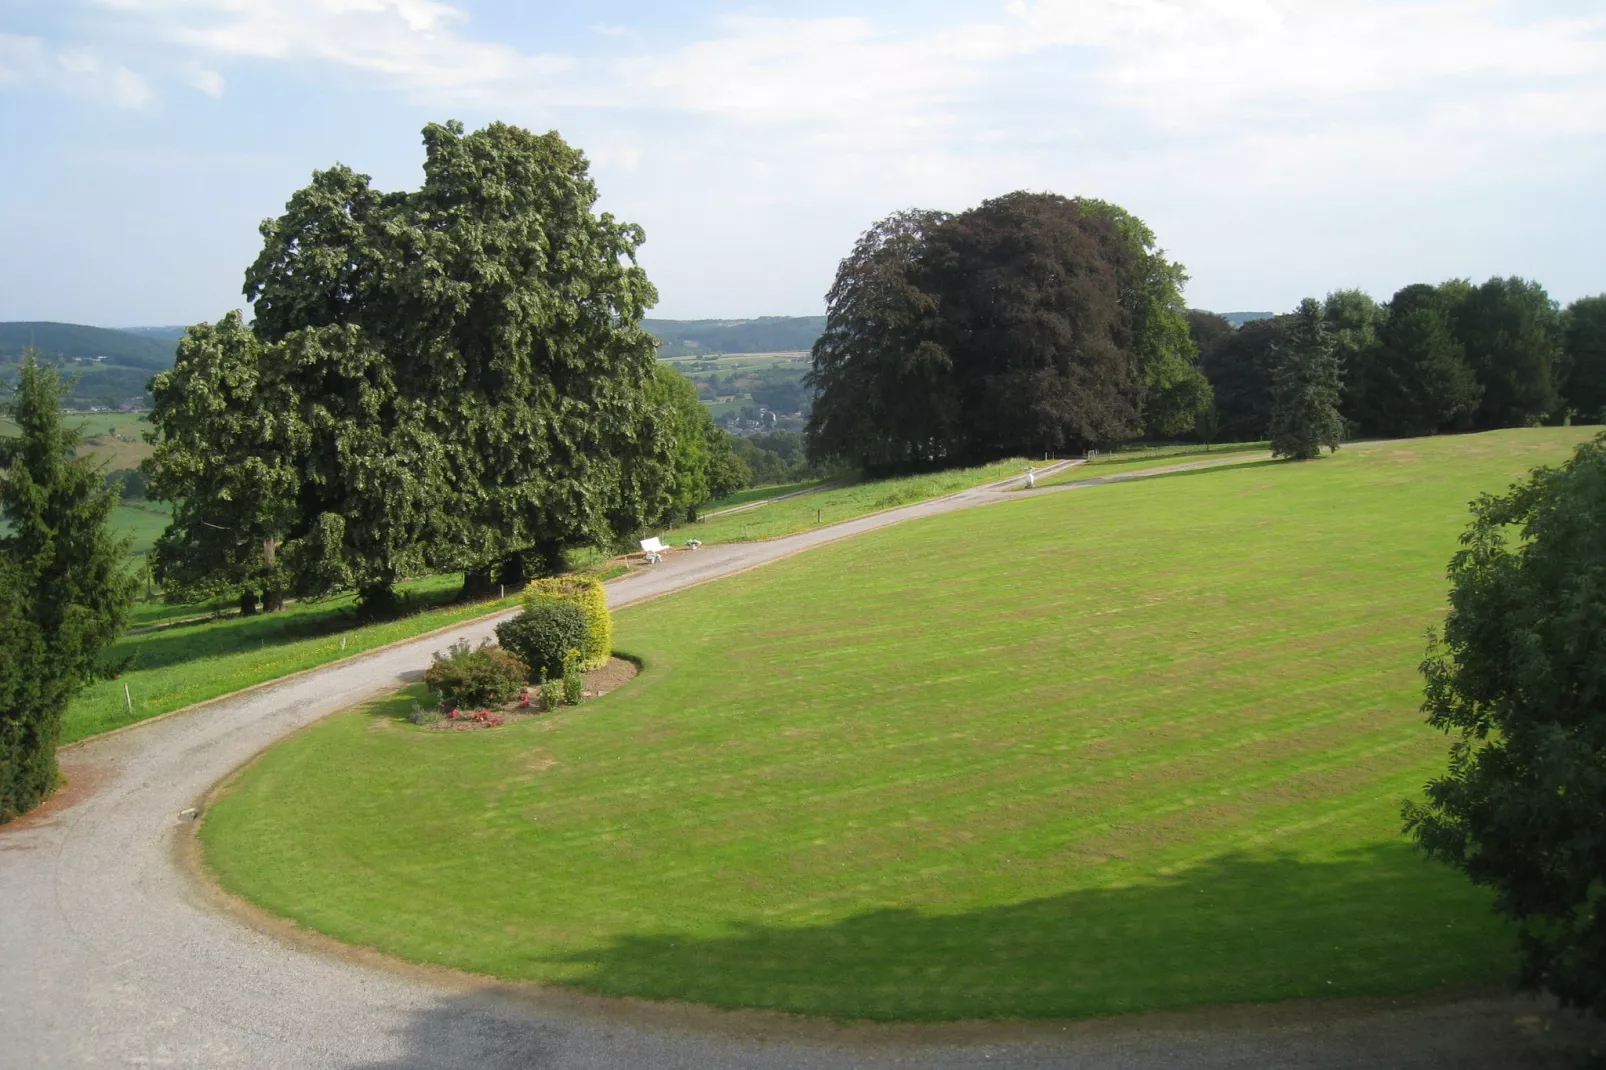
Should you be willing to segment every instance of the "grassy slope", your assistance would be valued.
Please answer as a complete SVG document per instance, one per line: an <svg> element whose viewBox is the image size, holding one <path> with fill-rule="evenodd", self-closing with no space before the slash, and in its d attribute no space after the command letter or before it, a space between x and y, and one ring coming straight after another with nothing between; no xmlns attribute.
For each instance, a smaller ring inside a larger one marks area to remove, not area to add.
<svg viewBox="0 0 1606 1070"><path fill-rule="evenodd" d="M803 495L750 510L678 526L667 533L666 541L676 544L695 537L707 544L748 541L777 537L945 495L996 480L1024 474L1027 462L1015 458L976 468L960 469L872 482L834 486L818 493Z"/></svg>
<svg viewBox="0 0 1606 1070"><path fill-rule="evenodd" d="M401 591L425 611L386 622L359 626L349 597L320 602L294 604L275 614L200 621L124 636L105 656L109 664L133 657L130 669L114 680L93 683L73 699L63 723L62 741L71 742L297 672L516 604L516 593L501 601L445 605L461 585L461 575L433 577L402 586ZM193 612L190 608L152 605L136 611L134 625L157 623L166 615ZM125 684L135 709L130 717L125 700Z"/></svg>
<svg viewBox="0 0 1606 1070"><path fill-rule="evenodd" d="M649 672L625 690L560 716L475 735L429 734L396 719L411 697L333 717L267 753L211 809L201 835L225 885L311 927L418 960L617 993L870 1018L1054 1017L1293 997L1396 992L1497 975L1511 966L1508 938L1477 889L1413 853L1399 837L1398 804L1443 765L1447 743L1418 714L1423 633L1444 611L1444 569L1475 493L1502 488L1534 464L1560 460L1582 429L1541 429L1352 449L1316 463L1260 465L1172 476L1020 501L898 526L619 613L617 644L647 656Z"/></svg>

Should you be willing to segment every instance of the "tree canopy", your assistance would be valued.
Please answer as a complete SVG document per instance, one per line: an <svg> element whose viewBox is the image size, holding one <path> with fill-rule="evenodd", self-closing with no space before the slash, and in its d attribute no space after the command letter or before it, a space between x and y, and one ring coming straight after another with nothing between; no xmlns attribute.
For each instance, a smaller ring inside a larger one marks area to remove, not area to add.
<svg viewBox="0 0 1606 1070"><path fill-rule="evenodd" d="M1153 235L1139 219L1106 202L1018 192L990 200L962 214L903 211L874 224L842 263L828 297L827 328L815 348L808 384L818 392L808 430L811 458L843 460L867 469L908 468L1079 448L1123 441L1150 429L1161 435L1186 431L1209 402L1209 386L1200 373L1180 289L1186 275L1155 248Z"/></svg>
<svg viewBox="0 0 1606 1070"><path fill-rule="evenodd" d="M591 210L598 195L583 154L560 139L497 123L470 134L451 122L425 127L424 185L414 192L385 193L344 165L316 173L262 229L263 249L245 275L255 317L248 332L237 319L191 330L173 371L157 377L152 485L182 504L160 565L181 582L265 583L264 571L302 595L356 589L367 604L384 604L398 579L428 570L461 569L483 586L495 572L507 583L559 565L567 546L609 543L660 518L668 497L675 421L654 372L655 341L639 324L657 295L635 259L642 229ZM265 476L264 493L245 499L228 488L242 467Z"/></svg>
<svg viewBox="0 0 1606 1070"><path fill-rule="evenodd" d="M1444 285L1452 331L1464 349L1465 358L1482 387L1482 396L1472 417L1477 428L1490 428L1533 425L1562 408L1558 387L1561 378L1562 338L1560 312L1539 283L1515 277L1495 277L1476 287L1458 280Z"/></svg>
<svg viewBox="0 0 1606 1070"><path fill-rule="evenodd" d="M1565 312L1564 337L1567 372L1564 391L1565 402L1572 411L1589 422L1606 422L1606 294L1577 300Z"/></svg>
<svg viewBox="0 0 1606 1070"><path fill-rule="evenodd" d="M1317 457L1323 446L1335 452L1343 438L1343 422L1338 410L1341 392L1341 373L1337 345L1329 329L1323 307L1312 298L1306 298L1292 317L1285 339L1275 352L1272 380L1272 407L1270 425L1270 444L1273 455L1305 460Z"/></svg>
<svg viewBox="0 0 1606 1070"><path fill-rule="evenodd" d="M1503 496L1485 495L1472 505L1474 519L1450 565L1450 614L1424 665L1428 722L1456 737L1446 773L1426 786L1426 801L1404 806L1406 828L1429 854L1465 871L1475 883L1494 889L1496 909L1518 923L1525 983L1552 991L1567 1003L1606 1015L1606 743L1606 484L1605 436L1583 446L1559 469L1541 469Z"/></svg>
<svg viewBox="0 0 1606 1070"><path fill-rule="evenodd" d="M23 357L13 401L5 407L20 433L0 441L0 555L0 731L0 824L32 808L57 786L56 751L61 718L72 695L95 674L98 659L122 629L133 597L134 581L127 568L127 540L114 536L109 519L118 499L92 461L74 456L79 433L63 423L60 411L62 388L55 374L29 353Z"/></svg>

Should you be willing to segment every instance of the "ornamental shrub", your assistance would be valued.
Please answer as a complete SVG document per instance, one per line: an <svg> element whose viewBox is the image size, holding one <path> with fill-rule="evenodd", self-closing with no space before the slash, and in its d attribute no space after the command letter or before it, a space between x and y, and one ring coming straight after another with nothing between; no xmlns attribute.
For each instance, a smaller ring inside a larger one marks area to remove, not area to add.
<svg viewBox="0 0 1606 1070"><path fill-rule="evenodd" d="M451 646L445 655L435 652L431 666L423 680L440 698L443 705L455 707L477 707L506 704L517 697L530 673L527 665L515 655L486 643L475 649L464 639Z"/></svg>
<svg viewBox="0 0 1606 1070"><path fill-rule="evenodd" d="M584 642L580 644L583 671L590 671L604 667L611 656L612 625L603 584L594 578L583 576L562 576L532 581L526 589L524 599L527 607L542 599L554 599L571 603L579 608L585 620ZM558 665L553 671L554 675L561 672L561 656Z"/></svg>
<svg viewBox="0 0 1606 1070"><path fill-rule="evenodd" d="M502 647L513 652L534 672L556 677L563 672L568 652L584 645L586 638L586 620L580 608L572 602L545 597L527 601L525 608L518 616L497 626L496 633Z"/></svg>
<svg viewBox="0 0 1606 1070"><path fill-rule="evenodd" d="M576 649L571 649L567 654L564 661L562 683L563 698L566 704L579 705L584 693L584 676L580 663L580 652Z"/></svg>

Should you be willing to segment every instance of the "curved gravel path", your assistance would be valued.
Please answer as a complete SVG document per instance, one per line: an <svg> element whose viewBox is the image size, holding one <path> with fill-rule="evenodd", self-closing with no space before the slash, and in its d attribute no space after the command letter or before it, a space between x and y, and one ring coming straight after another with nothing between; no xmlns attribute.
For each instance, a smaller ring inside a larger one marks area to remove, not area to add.
<svg viewBox="0 0 1606 1070"><path fill-rule="evenodd" d="M1552 1066L1564 1050L1592 1035L1580 1022L1527 1000L1487 997L1420 1003L1382 1001L1247 1008L1071 1024L848 1028L770 1016L601 1000L371 965L280 941L215 908L180 863L194 827L181 813L249 757L306 724L413 679L430 654L455 639L488 636L495 620L484 620L391 647L63 750L70 787L35 814L0 830L0 1067L142 1066L331 1068L818 1067L1104 1066L1117 1067ZM748 568L830 541L908 519L1019 497L997 484L792 537L683 552L609 586L611 604L623 605Z"/></svg>

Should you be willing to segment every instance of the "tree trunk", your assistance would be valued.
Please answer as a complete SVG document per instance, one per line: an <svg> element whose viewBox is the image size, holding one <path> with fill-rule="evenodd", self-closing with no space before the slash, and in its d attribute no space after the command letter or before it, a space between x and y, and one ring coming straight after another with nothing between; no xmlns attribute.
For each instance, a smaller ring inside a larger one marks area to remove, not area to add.
<svg viewBox="0 0 1606 1070"><path fill-rule="evenodd" d="M494 593L494 586L492 580L492 573L490 568L465 571L463 584L459 597L463 601L476 601L486 599Z"/></svg>
<svg viewBox="0 0 1606 1070"><path fill-rule="evenodd" d="M262 600L262 612L267 613L277 612L284 608L285 600L284 592L276 590L264 590Z"/></svg>
<svg viewBox="0 0 1606 1070"><path fill-rule="evenodd" d="M239 602L239 612L242 617L247 617L255 615L257 611L257 601L255 591L251 589L246 589L241 591Z"/></svg>
<svg viewBox="0 0 1606 1070"><path fill-rule="evenodd" d="M523 588L529 581L529 577L524 555L520 553L515 553L503 559L498 570L498 582L504 589L516 591Z"/></svg>
<svg viewBox="0 0 1606 1070"><path fill-rule="evenodd" d="M395 615L399 610L401 605L400 600L394 591L393 582L377 582L361 587L358 595L359 611L361 616L367 619L377 619Z"/></svg>
<svg viewBox="0 0 1606 1070"><path fill-rule="evenodd" d="M567 569L562 545L556 541L538 543L530 552L539 575L546 576L558 576Z"/></svg>

